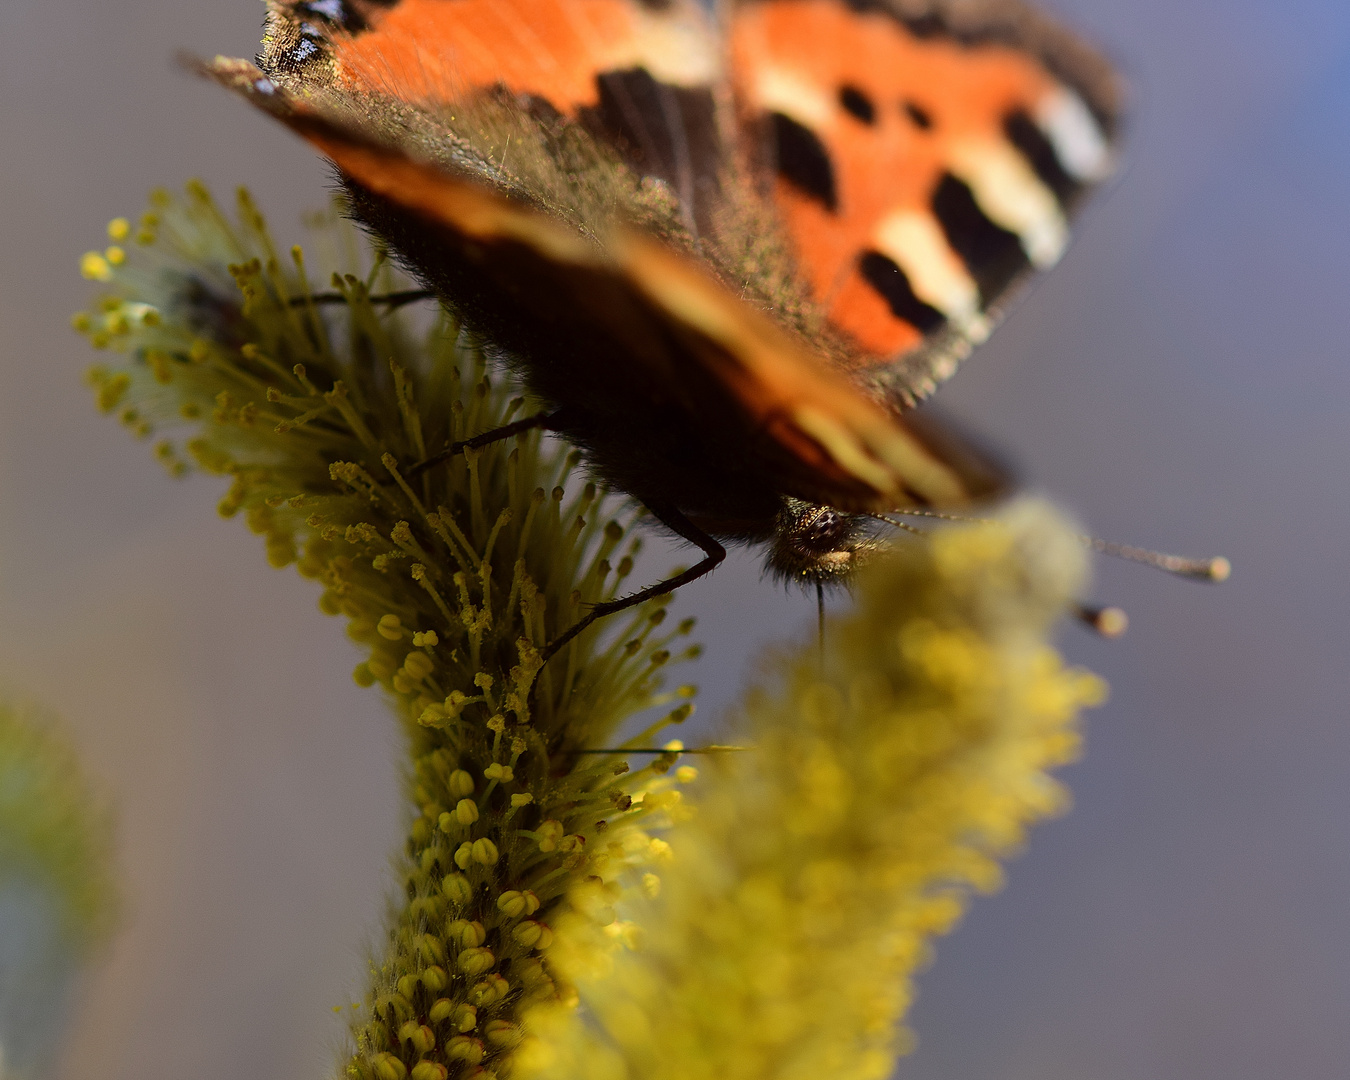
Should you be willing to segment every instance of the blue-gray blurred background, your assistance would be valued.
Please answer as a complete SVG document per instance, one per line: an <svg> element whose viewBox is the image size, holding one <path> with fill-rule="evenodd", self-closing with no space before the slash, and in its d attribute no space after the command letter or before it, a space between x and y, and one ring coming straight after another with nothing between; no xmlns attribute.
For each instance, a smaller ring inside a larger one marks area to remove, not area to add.
<svg viewBox="0 0 1350 1080"><path fill-rule="evenodd" d="M1134 629L1117 644L1066 631L1066 651L1110 679L1113 701L1090 717L1088 757L1066 772L1077 808L1037 832L999 897L980 901L924 977L914 1019L921 1047L898 1071L905 1080L1269 1080L1342 1080L1350 1071L1350 503L1350 7L1341 0L1059 0L1058 9L1117 56L1135 88L1127 171L1089 216L1070 255L941 395L949 409L1010 453L1035 488L1055 495L1100 535L1194 554L1227 553L1237 572L1222 589L1180 582L1127 566L1101 565L1097 595L1128 607ZM79 376L92 357L66 320L90 295L76 264L114 215L139 213L148 187L201 176L223 193L247 181L286 242L299 237L299 214L323 202L326 173L309 152L234 101L173 69L174 50L252 55L263 12L258 0L2 0L0 33L0 684L65 714L92 771L120 805L120 865L129 897L123 931L82 988L72 1025L54 1038L64 1078L324 1076L343 1028L329 1007L353 1000L384 899L386 856L399 838L395 736L377 698L350 682L355 655L338 622L319 615L312 585L266 566L258 539L215 516L216 480L172 481L116 423L96 415ZM810 603L775 593L744 558L681 597L680 610L702 615L702 716L730 702L759 646L811 621Z"/></svg>

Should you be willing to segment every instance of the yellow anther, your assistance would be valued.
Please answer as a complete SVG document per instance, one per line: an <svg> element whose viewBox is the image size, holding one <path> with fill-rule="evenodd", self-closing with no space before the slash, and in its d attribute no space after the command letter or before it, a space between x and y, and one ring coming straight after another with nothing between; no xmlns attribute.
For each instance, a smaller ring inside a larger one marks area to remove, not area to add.
<svg viewBox="0 0 1350 1080"><path fill-rule="evenodd" d="M472 860L484 866L493 866L499 861L499 853L495 844L489 838L480 838L472 843Z"/></svg>
<svg viewBox="0 0 1350 1080"><path fill-rule="evenodd" d="M396 669L394 663L383 653L374 653L366 663L370 671L377 679L386 679L391 677Z"/></svg>
<svg viewBox="0 0 1350 1080"><path fill-rule="evenodd" d="M354 668L353 673L353 679L358 686L365 688L372 686L376 681L376 677L370 669L368 663L361 663Z"/></svg>
<svg viewBox="0 0 1350 1080"><path fill-rule="evenodd" d="M449 998L439 998L431 1007L428 1013L429 1020L434 1024L438 1024L448 1019L456 1007Z"/></svg>
<svg viewBox="0 0 1350 1080"><path fill-rule="evenodd" d="M484 1057L485 1049L482 1043L478 1039L464 1035L457 1035L448 1040L445 1051L447 1057L456 1060L462 1060L471 1065L477 1065Z"/></svg>
<svg viewBox="0 0 1350 1080"><path fill-rule="evenodd" d="M80 262L80 272L83 277L90 280L105 281L109 280L112 276L110 264L101 253L91 251L84 254Z"/></svg>
<svg viewBox="0 0 1350 1080"><path fill-rule="evenodd" d="M122 247L115 245L111 245L105 249L104 256L108 263L113 266L119 266L125 263L126 257L125 251Z"/></svg>
<svg viewBox="0 0 1350 1080"><path fill-rule="evenodd" d="M399 1037L401 1041L410 1043L413 1049L420 1054L425 1054L435 1047L435 1034L429 1027L420 1024L415 1019L402 1024L399 1030Z"/></svg>
<svg viewBox="0 0 1350 1080"><path fill-rule="evenodd" d="M673 857L673 851L669 843L663 840L657 838L653 838L650 843L648 851L649 855L654 861L663 862L669 862Z"/></svg>
<svg viewBox="0 0 1350 1080"><path fill-rule="evenodd" d="M443 706L434 703L425 707L418 717L418 723L425 727L437 727L443 724L447 719L447 714Z"/></svg>
<svg viewBox="0 0 1350 1080"><path fill-rule="evenodd" d="M447 1080L448 1070L444 1064L430 1060L424 1060L417 1063L413 1068L410 1074L410 1080Z"/></svg>
<svg viewBox="0 0 1350 1080"><path fill-rule="evenodd" d="M539 837L538 841L539 851L547 853L556 850L565 832L562 823L555 820L549 820L542 823L537 831Z"/></svg>
<svg viewBox="0 0 1350 1080"><path fill-rule="evenodd" d="M519 808L528 805L533 802L534 796L529 793L523 793L521 794L513 794L510 799L512 808Z"/></svg>
<svg viewBox="0 0 1350 1080"><path fill-rule="evenodd" d="M513 769L509 766L498 763L493 763L484 770L484 774L486 778L504 783L509 782L514 778L514 774Z"/></svg>
<svg viewBox="0 0 1350 1080"><path fill-rule="evenodd" d="M120 372L106 379L99 388L96 401L99 409L105 412L110 412L118 406L129 389L131 384L130 376L124 372Z"/></svg>
<svg viewBox="0 0 1350 1080"><path fill-rule="evenodd" d="M512 890L502 893L497 902L498 909L512 919L524 915L526 906L523 892Z"/></svg>
<svg viewBox="0 0 1350 1080"><path fill-rule="evenodd" d="M515 941L529 948L546 949L551 944L553 937L551 929L545 923L534 921L526 921L516 926L512 932L512 936Z"/></svg>
<svg viewBox="0 0 1350 1080"><path fill-rule="evenodd" d="M414 632L413 643L415 647L436 647L439 643L439 637L435 631Z"/></svg>
<svg viewBox="0 0 1350 1080"><path fill-rule="evenodd" d="M415 681L422 681L433 672L435 665L431 658L421 651L410 652L404 659L403 669L407 676Z"/></svg>
<svg viewBox="0 0 1350 1080"><path fill-rule="evenodd" d="M685 749L684 744L681 740L671 740L664 745L663 750L667 752L681 752Z"/></svg>
<svg viewBox="0 0 1350 1080"><path fill-rule="evenodd" d="M528 987L536 986L550 979L539 960L535 958L530 958L513 965L513 972L518 974L522 983Z"/></svg>
<svg viewBox="0 0 1350 1080"><path fill-rule="evenodd" d="M452 1023L458 1032L467 1032L473 1030L477 1025L477 1009L474 1005L461 1004L454 1011Z"/></svg>
<svg viewBox="0 0 1350 1080"><path fill-rule="evenodd" d="M677 781L683 784L691 783L697 779L698 771L694 766L682 766L676 770L676 777Z"/></svg>
<svg viewBox="0 0 1350 1080"><path fill-rule="evenodd" d="M659 895L661 888L661 880L659 876L653 873L648 872L642 876L642 886L645 893L650 899L656 899Z"/></svg>
<svg viewBox="0 0 1350 1080"><path fill-rule="evenodd" d="M479 947L464 949L458 956L457 964L460 971L471 976L485 973L495 965L495 957L490 949Z"/></svg>
<svg viewBox="0 0 1350 1080"><path fill-rule="evenodd" d="M421 973L421 980L423 984L430 992L437 993L445 989L449 982L449 975L442 966L430 966Z"/></svg>
<svg viewBox="0 0 1350 1080"><path fill-rule="evenodd" d="M470 826L479 820L479 812L477 806L470 798L460 799L455 808L455 818L461 826Z"/></svg>
<svg viewBox="0 0 1350 1080"><path fill-rule="evenodd" d="M480 1006L490 1005L506 997L510 990L510 985L505 978L498 974L493 974L475 984L470 991L469 998Z"/></svg>
<svg viewBox="0 0 1350 1080"><path fill-rule="evenodd" d="M484 1029L484 1034L488 1042L499 1047L508 1047L516 1045L520 1040L522 1034L520 1028L509 1021L498 1019L489 1022Z"/></svg>
<svg viewBox="0 0 1350 1080"><path fill-rule="evenodd" d="M371 1060L372 1069L377 1080L404 1080L408 1075L407 1068L399 1058L392 1054L382 1052Z"/></svg>
<svg viewBox="0 0 1350 1080"><path fill-rule="evenodd" d="M446 925L445 933L447 938L458 941L462 948L472 948L482 945L486 939L486 930L481 922L458 919Z"/></svg>
<svg viewBox="0 0 1350 1080"><path fill-rule="evenodd" d="M472 898L472 887L470 881L463 873L451 873L442 880L442 892L446 899L461 906L467 904Z"/></svg>
<svg viewBox="0 0 1350 1080"><path fill-rule="evenodd" d="M458 848L453 856L455 864L462 870L467 870L473 862L473 844L468 841L464 841Z"/></svg>
<svg viewBox="0 0 1350 1080"><path fill-rule="evenodd" d="M385 614L379 621L377 625L377 632L387 640L396 641L403 639L404 633L399 616L392 614Z"/></svg>
<svg viewBox="0 0 1350 1080"><path fill-rule="evenodd" d="M450 775L447 785L450 794L457 798L465 797L473 793L475 787L475 783L471 774L464 769L457 769Z"/></svg>
<svg viewBox="0 0 1350 1080"><path fill-rule="evenodd" d="M130 222L125 217L118 217L111 220L107 226L107 235L111 240L120 242L126 239L130 233L131 227Z"/></svg>

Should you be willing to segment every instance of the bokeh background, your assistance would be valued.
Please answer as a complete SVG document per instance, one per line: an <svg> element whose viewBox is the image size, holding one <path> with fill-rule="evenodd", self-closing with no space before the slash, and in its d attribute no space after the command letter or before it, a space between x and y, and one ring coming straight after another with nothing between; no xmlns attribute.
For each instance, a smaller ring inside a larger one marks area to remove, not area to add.
<svg viewBox="0 0 1350 1080"><path fill-rule="evenodd" d="M1121 565L1100 565L1097 596L1128 607L1134 629L1116 644L1067 629L1063 646L1112 682L1112 703L1090 716L1088 757L1067 771L1076 810L1037 831L1000 896L980 901L924 977L914 1019L921 1047L897 1072L905 1080L1269 1080L1344 1080L1350 1055L1350 502L1350 7L1340 0L1059 0L1058 9L1117 56L1136 90L1127 170L1091 212L1070 255L941 395L948 409L1010 453L1034 488L1053 494L1101 535L1195 554L1227 553L1237 572L1224 588L1193 585ZM386 856L398 839L397 743L379 700L350 681L355 654L309 584L266 567L258 539L215 516L217 480L172 481L114 421L96 415L80 375L93 358L67 321L90 295L75 266L112 216L140 212L148 187L202 176L222 193L248 182L286 243L299 237L299 214L324 200L325 169L283 132L172 66L175 50L252 55L263 11L258 0L3 0L0 4L0 686L64 713L91 770L120 806L120 865L128 896L123 930L81 988L73 1024L53 1039L63 1078L326 1076L343 1028L329 1008L359 996L367 944L384 909ZM733 699L759 647L812 620L809 602L775 592L744 557L678 601L702 618L701 715L713 717ZM0 934L22 934L22 917L0 915Z"/></svg>

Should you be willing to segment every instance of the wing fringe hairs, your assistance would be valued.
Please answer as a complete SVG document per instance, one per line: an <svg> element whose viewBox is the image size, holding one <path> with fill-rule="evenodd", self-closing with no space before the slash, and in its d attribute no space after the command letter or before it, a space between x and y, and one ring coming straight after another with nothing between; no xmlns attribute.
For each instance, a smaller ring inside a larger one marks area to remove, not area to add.
<svg viewBox="0 0 1350 1080"><path fill-rule="evenodd" d="M693 688L663 689L664 667L698 652L684 643L693 620L669 627L664 601L583 634L542 670L538 650L592 603L617 595L632 569L634 514L589 484L572 482L575 455L534 433L471 452L411 480L406 467L448 442L498 426L527 406L445 314L419 330L418 315L378 301L408 284L332 215L320 224L333 291L318 293L298 247L282 259L246 192L231 222L198 184L178 198L159 192L140 222L112 221L108 249L85 255L81 269L106 292L75 326L114 358L90 372L100 408L119 417L175 475L195 468L232 479L219 510L263 534L273 566L293 565L322 586L321 610L347 618L349 635L370 652L353 677L382 689L409 737L409 834L397 863L400 885L343 1072L354 1080L431 1080L476 1076L883 1076L899 1044L895 1034L926 939L955 920L968 888L990 889L1025 825L1063 802L1044 770L1073 756L1077 708L1102 696L1095 678L1065 669L1043 640L1082 575L1082 552L1046 509L1022 509L1006 524L953 530L901 550L862 585L860 612L830 628L824 668L814 649L784 660L742 713L755 752L711 758L705 796L691 819L677 789L697 774L676 764L678 743L640 769L583 748L648 746L691 713Z"/></svg>

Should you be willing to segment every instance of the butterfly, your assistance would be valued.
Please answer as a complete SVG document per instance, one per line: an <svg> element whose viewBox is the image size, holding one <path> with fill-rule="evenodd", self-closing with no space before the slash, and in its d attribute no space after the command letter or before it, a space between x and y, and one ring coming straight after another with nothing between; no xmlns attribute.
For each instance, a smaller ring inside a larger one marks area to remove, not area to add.
<svg viewBox="0 0 1350 1080"><path fill-rule="evenodd" d="M552 648L598 617L673 589L715 568L731 542L768 545L768 566L782 578L818 583L845 578L872 544L872 521L891 510L960 508L997 490L1003 476L964 439L916 408L988 334L1030 275L1055 263L1066 247L1071 214L1113 168L1122 90L1108 62L1066 30L1018 0L726 0L712 9L697 0L272 0L258 63L218 58L203 69L305 138L338 168L353 214L481 338L497 348L546 408L536 416L446 449L448 454L538 425L573 441L596 476L643 503L658 521L705 553L690 569L594 610Z"/></svg>

